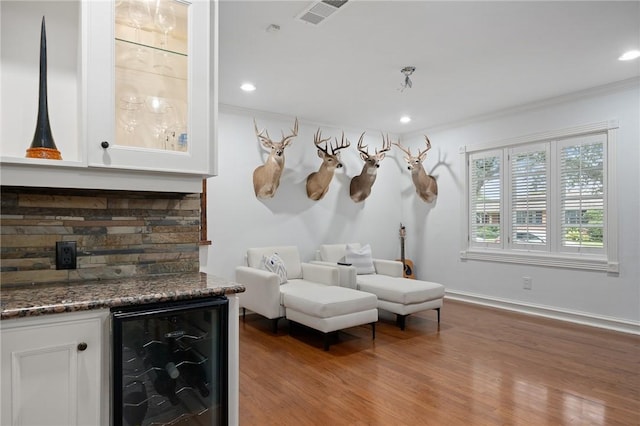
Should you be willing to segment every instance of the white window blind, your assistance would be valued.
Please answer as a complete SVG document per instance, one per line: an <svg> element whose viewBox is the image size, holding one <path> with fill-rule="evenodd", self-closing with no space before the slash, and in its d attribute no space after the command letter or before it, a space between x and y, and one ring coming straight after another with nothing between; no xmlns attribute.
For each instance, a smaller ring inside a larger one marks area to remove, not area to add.
<svg viewBox="0 0 640 426"><path fill-rule="evenodd" d="M501 233L501 218L502 202L501 197L502 177L502 152L489 152L470 156L470 204L471 208L470 221L470 239L473 244L486 245L499 244Z"/></svg>
<svg viewBox="0 0 640 426"><path fill-rule="evenodd" d="M511 212L510 245L516 248L539 249L546 249L548 242L547 217L549 188L548 187L548 145L536 145L510 149L510 208Z"/></svg>
<svg viewBox="0 0 640 426"><path fill-rule="evenodd" d="M559 145L560 169L560 203L561 243L562 251L595 252L602 252L604 248L605 218L605 155L604 142L606 135L591 135L585 137L573 138L561 141Z"/></svg>

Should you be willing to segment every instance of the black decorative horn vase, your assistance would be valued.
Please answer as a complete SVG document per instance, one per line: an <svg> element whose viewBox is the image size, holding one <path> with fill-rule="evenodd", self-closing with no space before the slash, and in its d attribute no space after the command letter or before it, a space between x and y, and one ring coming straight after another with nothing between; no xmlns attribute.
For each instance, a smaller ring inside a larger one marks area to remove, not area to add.
<svg viewBox="0 0 640 426"><path fill-rule="evenodd" d="M39 81L39 101L37 121L34 137L30 147L26 153L26 158L40 158L62 160L61 154L56 147L51 131L48 113L47 88L47 63L46 40L45 18L43 17L41 27L40 56Z"/></svg>

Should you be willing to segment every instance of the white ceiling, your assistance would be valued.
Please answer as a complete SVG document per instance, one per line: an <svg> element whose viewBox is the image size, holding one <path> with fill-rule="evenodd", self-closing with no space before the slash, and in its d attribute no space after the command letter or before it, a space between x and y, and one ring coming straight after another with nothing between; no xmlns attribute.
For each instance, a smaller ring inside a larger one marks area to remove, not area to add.
<svg viewBox="0 0 640 426"><path fill-rule="evenodd" d="M315 2L303 1L243 1L221 0L219 4L220 42L219 102L224 105L299 117L303 120L364 130L374 129L397 134L404 134L448 124L512 107L640 76L640 60L621 62L616 59L628 49L640 49L640 2L586 1L513 1L509 2L413 1L370 1L352 0L316 27L295 18ZM416 66L412 89L399 90L404 77L400 70L407 65ZM238 88L245 81L252 81L258 88L249 94ZM400 124L399 119L404 113L414 118L410 124ZM279 32L267 32L270 24L280 25Z"/></svg>

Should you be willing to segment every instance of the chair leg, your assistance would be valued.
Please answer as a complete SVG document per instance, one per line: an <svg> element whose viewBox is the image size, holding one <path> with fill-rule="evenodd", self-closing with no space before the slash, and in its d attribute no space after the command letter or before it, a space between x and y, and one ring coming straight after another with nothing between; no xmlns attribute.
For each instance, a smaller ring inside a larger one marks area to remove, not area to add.
<svg viewBox="0 0 640 426"><path fill-rule="evenodd" d="M372 329L372 340L375 340L376 332L376 323L374 322L371 323Z"/></svg>
<svg viewBox="0 0 640 426"><path fill-rule="evenodd" d="M323 347L324 351L328 351L330 346L330 338L332 335L332 333L325 333L324 336L324 340Z"/></svg>
<svg viewBox="0 0 640 426"><path fill-rule="evenodd" d="M441 308L436 308L437 314L437 321L439 325L440 323L440 312Z"/></svg>
<svg viewBox="0 0 640 426"><path fill-rule="evenodd" d="M403 315L397 314L397 320L396 322L400 329L404 331L406 322L406 319L407 315Z"/></svg>

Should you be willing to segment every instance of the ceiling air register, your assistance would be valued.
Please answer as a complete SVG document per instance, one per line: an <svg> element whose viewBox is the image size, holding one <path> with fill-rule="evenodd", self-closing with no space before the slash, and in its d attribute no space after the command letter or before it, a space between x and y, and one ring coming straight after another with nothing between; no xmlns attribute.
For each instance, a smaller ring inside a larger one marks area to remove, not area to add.
<svg viewBox="0 0 640 426"><path fill-rule="evenodd" d="M346 4L348 0L337 1L325 0L323 1L315 2L308 8L303 11L297 18L303 21L315 25L319 24Z"/></svg>

